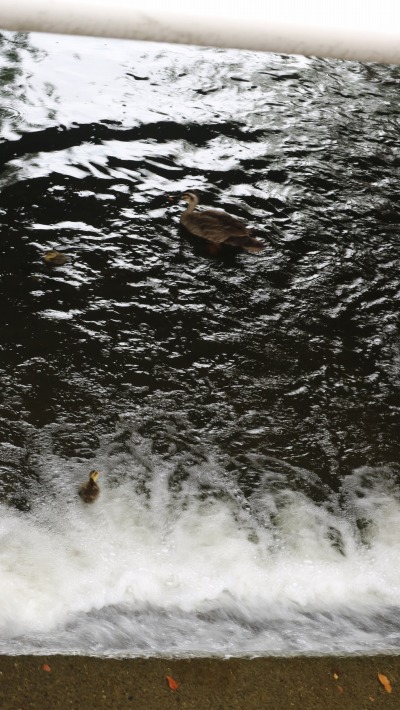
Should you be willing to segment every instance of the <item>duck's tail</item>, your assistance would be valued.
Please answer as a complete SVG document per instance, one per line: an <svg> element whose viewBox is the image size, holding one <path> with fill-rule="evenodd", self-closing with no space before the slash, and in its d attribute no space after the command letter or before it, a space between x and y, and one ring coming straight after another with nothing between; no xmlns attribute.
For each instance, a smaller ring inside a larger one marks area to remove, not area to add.
<svg viewBox="0 0 400 710"><path fill-rule="evenodd" d="M246 251L255 253L262 251L265 247L263 243L254 237L250 235L241 236L240 238L230 238L224 242L226 244L232 247L235 247Z"/></svg>
<svg viewBox="0 0 400 710"><path fill-rule="evenodd" d="M261 242L257 242L257 243L249 245L243 245L243 249L248 252L253 253L258 253L264 250L264 246Z"/></svg>
<svg viewBox="0 0 400 710"><path fill-rule="evenodd" d="M248 252L255 253L261 252L265 247L264 243L260 241L254 237L249 236L242 245L242 248Z"/></svg>

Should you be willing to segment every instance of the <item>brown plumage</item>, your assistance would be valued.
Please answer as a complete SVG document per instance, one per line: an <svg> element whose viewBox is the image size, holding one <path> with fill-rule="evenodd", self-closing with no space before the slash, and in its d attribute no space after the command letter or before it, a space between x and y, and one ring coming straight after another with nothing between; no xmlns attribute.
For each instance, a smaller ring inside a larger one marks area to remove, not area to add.
<svg viewBox="0 0 400 710"><path fill-rule="evenodd" d="M219 247L227 245L234 248L242 249L249 252L259 252L264 248L264 244L251 235L250 231L243 222L223 211L215 210L211 210L197 211L196 208L199 202L198 196L193 192L187 192L180 198L188 203L188 207L181 215L180 222L193 235L202 238Z"/></svg>
<svg viewBox="0 0 400 710"><path fill-rule="evenodd" d="M100 488L96 482L99 476L99 472L95 470L92 470L89 475L89 480L84 484L80 487L79 494L83 501L87 503L92 503L98 496L100 492Z"/></svg>
<svg viewBox="0 0 400 710"><path fill-rule="evenodd" d="M68 256L56 250L52 250L43 254L42 257L45 263L50 266L60 266L65 264L68 260Z"/></svg>

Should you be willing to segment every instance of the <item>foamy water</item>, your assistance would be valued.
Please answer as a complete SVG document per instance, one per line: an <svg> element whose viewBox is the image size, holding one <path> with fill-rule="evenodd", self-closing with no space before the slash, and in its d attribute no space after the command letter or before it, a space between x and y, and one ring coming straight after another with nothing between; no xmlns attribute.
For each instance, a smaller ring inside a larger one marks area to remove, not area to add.
<svg viewBox="0 0 400 710"><path fill-rule="evenodd" d="M399 120L399 68L258 53L84 38L0 33L2 75L0 215L2 227L0 342L1 415L0 420L0 652L71 652L104 655L229 655L398 652L400 644L399 585L399 363L398 132ZM222 208L249 224L266 245L262 254L209 254L199 241L179 231L180 195L195 188L201 192L201 207ZM76 492L92 467L100 470L101 498L92 506L83 505ZM53 248L70 256L64 267L51 269L43 261L43 254Z"/></svg>
<svg viewBox="0 0 400 710"><path fill-rule="evenodd" d="M179 488L171 489L174 464L139 451L123 463L125 478L119 485L115 475L121 462L102 459L105 470L114 468L113 475L103 473L101 497L93 506L84 505L76 495L83 466L49 456L42 464L42 486L32 493L32 511L24 514L3 506L1 511L0 646L1 652L83 652L101 655L182 655L199 654L246 655L290 653L381 652L398 649L400 642L399 620L393 610L399 600L400 505L390 469L360 469L348 478L341 493L317 505L304 493L275 485L282 477L312 480L316 487L317 477L289 466L276 473L273 460L252 500L245 502L223 468L212 457L200 466L193 466ZM140 493L138 482L147 469L147 484Z"/></svg>

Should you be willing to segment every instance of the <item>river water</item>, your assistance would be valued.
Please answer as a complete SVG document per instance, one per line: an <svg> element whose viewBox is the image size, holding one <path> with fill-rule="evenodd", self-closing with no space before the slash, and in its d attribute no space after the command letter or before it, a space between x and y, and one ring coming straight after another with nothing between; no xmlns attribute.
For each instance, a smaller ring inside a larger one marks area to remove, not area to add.
<svg viewBox="0 0 400 710"><path fill-rule="evenodd" d="M242 655L400 652L400 424L399 68L302 57L83 38L2 33L0 48L1 359L0 466L0 653L51 652L133 656L163 655ZM201 242L179 231L179 197L187 189L198 189L203 203L245 219L266 246L260 255L237 253L210 255ZM101 496L92 507L82 503L76 492L92 468L100 470ZM70 256L66 265L50 268L41 256L54 247Z"/></svg>

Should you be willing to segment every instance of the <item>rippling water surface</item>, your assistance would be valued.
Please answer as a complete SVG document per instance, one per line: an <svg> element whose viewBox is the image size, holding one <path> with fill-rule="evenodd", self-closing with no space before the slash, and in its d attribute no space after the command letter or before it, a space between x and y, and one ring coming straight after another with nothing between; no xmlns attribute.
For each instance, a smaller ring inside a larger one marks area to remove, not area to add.
<svg viewBox="0 0 400 710"><path fill-rule="evenodd" d="M399 68L290 56L91 39L2 33L0 41L0 153L1 290L0 535L0 652L73 652L103 655L364 653L400 651L400 495L399 432L400 417ZM192 188L200 190L203 205L223 208L248 222L266 245L261 255L231 253L211 256L200 242L179 231L180 202L169 200ZM94 506L84 506L76 492L91 468L100 469L101 496ZM41 256L53 247L70 255L64 267L47 268Z"/></svg>

